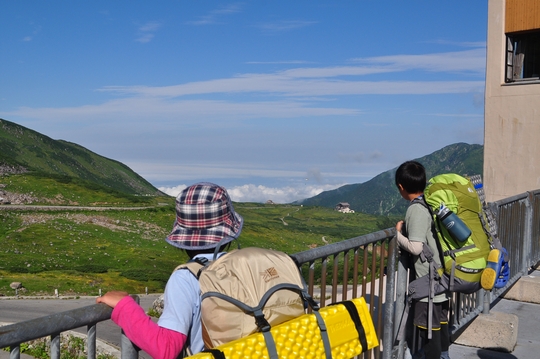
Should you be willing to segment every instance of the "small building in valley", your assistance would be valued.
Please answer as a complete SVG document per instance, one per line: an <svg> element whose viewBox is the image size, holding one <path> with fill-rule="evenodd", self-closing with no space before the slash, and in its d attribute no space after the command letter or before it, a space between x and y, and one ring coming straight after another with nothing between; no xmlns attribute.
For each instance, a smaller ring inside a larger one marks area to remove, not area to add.
<svg viewBox="0 0 540 359"><path fill-rule="evenodd" d="M334 209L342 213L354 213L354 210L350 209L350 204L346 202L341 202L337 204Z"/></svg>

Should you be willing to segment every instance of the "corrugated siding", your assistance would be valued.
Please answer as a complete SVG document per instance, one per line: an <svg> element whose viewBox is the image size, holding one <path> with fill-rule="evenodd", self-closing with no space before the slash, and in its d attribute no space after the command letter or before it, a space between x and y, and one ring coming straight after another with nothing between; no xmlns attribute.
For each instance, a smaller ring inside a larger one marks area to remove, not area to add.
<svg viewBox="0 0 540 359"><path fill-rule="evenodd" d="M505 33L510 33L531 30L540 29L540 0L506 0L505 30Z"/></svg>

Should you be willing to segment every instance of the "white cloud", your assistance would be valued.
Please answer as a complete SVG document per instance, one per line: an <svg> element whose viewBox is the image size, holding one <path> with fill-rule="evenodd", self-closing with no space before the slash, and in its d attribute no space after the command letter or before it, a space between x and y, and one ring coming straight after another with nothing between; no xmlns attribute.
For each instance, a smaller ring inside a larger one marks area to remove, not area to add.
<svg viewBox="0 0 540 359"><path fill-rule="evenodd" d="M157 22L148 22L139 28L140 31L145 32L150 32L157 31L161 26L161 24Z"/></svg>
<svg viewBox="0 0 540 359"><path fill-rule="evenodd" d="M108 86L98 90L130 95L172 98L193 95L249 93L264 93L283 96L327 96L377 94L437 94L474 92L483 91L484 80L473 81L465 80L439 81L404 80L386 81L360 81L355 77L375 74L416 70L445 73L450 72L472 72L483 76L485 68L485 49L473 49L465 51L416 55L400 55L355 59L354 61L368 64L356 66L303 67L270 73L246 73L227 78L193 82L178 85L154 87L146 86Z"/></svg>
<svg viewBox="0 0 540 359"><path fill-rule="evenodd" d="M143 43L147 43L151 41L154 37L156 35L152 34L144 34L135 40L138 42Z"/></svg>
<svg viewBox="0 0 540 359"><path fill-rule="evenodd" d="M359 81L333 80L302 80L265 75L259 76L243 77L205 81L173 86L155 87L138 86L134 87L114 86L104 88L100 91L106 91L150 97L167 97L171 98L192 95L236 93L264 93L289 96L325 96L377 94L381 95L390 94L437 94L474 92L482 90L484 86L484 81Z"/></svg>
<svg viewBox="0 0 540 359"><path fill-rule="evenodd" d="M206 15L202 16L197 20L187 22L188 24L195 25L210 25L219 23L221 19L225 16L237 13L241 11L241 4L228 4L212 11Z"/></svg>
<svg viewBox="0 0 540 359"><path fill-rule="evenodd" d="M35 121L47 120L51 123L77 122L85 126L99 124L113 130L121 128L123 133L127 120L131 126L136 124L145 125L152 131L162 131L166 128L183 124L195 125L200 128L206 126L235 126L244 121L252 119L289 119L362 116L365 112L358 102L346 102L345 96L380 95L472 94L475 105L480 102L485 84L483 80L440 80L362 81L357 78L369 74L423 69L442 73L450 71L478 72L485 67L485 48L462 51L419 55L400 55L357 59L363 65L355 66L301 67L270 73L246 73L227 78L193 82L170 86L107 86L97 91L113 93L117 98L99 104L74 107L46 108L37 108L22 107L12 111L0 113L4 118L17 117L31 118ZM161 25L156 22L149 22L140 27L140 31L147 32L147 41ZM226 99L212 99L210 95L228 95ZM384 126L386 121L377 120L377 126ZM367 119L366 126L376 123Z"/></svg>
<svg viewBox="0 0 540 359"><path fill-rule="evenodd" d="M272 178L303 178L305 175L305 171L290 169L279 169L250 166L249 163L213 163L207 162L203 165L191 163L176 164L152 162L133 162L127 161L126 164L150 182L169 182L174 181L181 177L183 181L192 180L196 180L202 178L247 178L251 177Z"/></svg>
<svg viewBox="0 0 540 359"><path fill-rule="evenodd" d="M52 108L33 108L23 107L14 111L4 112L0 115L7 117L21 116L36 119L46 119L54 122L67 121L80 121L105 122L109 123L111 118L115 118L115 122L126 121L147 123L153 129L167 126L171 123L212 124L224 125L223 120L231 121L227 125L232 125L242 120L253 118L286 118L334 116L347 116L360 114L359 110L353 108L339 107L323 107L300 101L274 101L240 102L205 100L186 100L170 101L163 99L149 97L151 98L130 98L114 100L97 105L88 105L76 107ZM158 116L160 119L159 124L152 120Z"/></svg>
<svg viewBox="0 0 540 359"><path fill-rule="evenodd" d="M171 196L176 197L180 192L186 188L187 188L187 185L183 184L180 185L171 187L158 187L159 190Z"/></svg>
<svg viewBox="0 0 540 359"><path fill-rule="evenodd" d="M269 23L263 23L256 26L266 31L277 32L282 32L289 31L295 29L306 27L316 23L318 23L314 21L296 20L283 20Z"/></svg>
<svg viewBox="0 0 540 359"><path fill-rule="evenodd" d="M280 61L250 61L246 62L246 64L265 65L284 64L303 64L310 63L309 61L301 60L284 60Z"/></svg>
<svg viewBox="0 0 540 359"><path fill-rule="evenodd" d="M482 48L477 48L469 50L453 52L425 54L417 55L396 55L354 59L354 61L379 65L384 64L388 65L397 71L400 70L402 71L415 69L419 69L427 71L446 72L475 72L483 75L485 70L486 54L486 47Z"/></svg>
<svg viewBox="0 0 540 359"><path fill-rule="evenodd" d="M263 203L269 200L281 204L290 203L299 200L313 197L322 192L340 187L342 185L304 185L280 187L269 187L261 185L249 184L236 186L226 189L232 200L236 202L254 202ZM176 197L187 185L179 185L172 187L159 187L158 189L172 196Z"/></svg>
<svg viewBox="0 0 540 359"><path fill-rule="evenodd" d="M137 39L135 41L142 43L147 43L151 41L154 37L156 35L154 34L161 26L161 24L157 22L149 22L139 27L138 32L139 30L139 35Z"/></svg>

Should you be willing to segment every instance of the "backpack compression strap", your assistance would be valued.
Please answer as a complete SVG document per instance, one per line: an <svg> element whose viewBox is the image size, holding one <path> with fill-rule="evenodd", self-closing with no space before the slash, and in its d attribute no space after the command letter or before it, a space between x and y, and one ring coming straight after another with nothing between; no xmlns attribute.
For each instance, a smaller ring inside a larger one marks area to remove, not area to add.
<svg viewBox="0 0 540 359"><path fill-rule="evenodd" d="M217 349L206 349L201 352L203 352L212 354L213 358L218 359L226 359L225 355L221 350Z"/></svg>
<svg viewBox="0 0 540 359"><path fill-rule="evenodd" d="M355 305L352 301L348 300L331 304L329 305L335 305L342 304L348 312L350 317L354 324L358 334L359 341L362 347L362 351L366 351L368 347L365 329L364 328L359 314L357 309Z"/></svg>

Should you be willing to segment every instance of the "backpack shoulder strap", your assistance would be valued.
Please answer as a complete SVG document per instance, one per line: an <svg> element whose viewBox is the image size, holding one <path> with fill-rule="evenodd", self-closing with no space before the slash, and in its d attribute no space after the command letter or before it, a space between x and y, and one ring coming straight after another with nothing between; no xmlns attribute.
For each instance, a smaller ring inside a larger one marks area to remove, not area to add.
<svg viewBox="0 0 540 359"><path fill-rule="evenodd" d="M198 280L202 271L210 262L209 260L203 257L202 258L197 258L191 259L191 260L184 264L178 265L173 271L185 269L183 270L189 270L190 273L194 275L197 280Z"/></svg>
<svg viewBox="0 0 540 359"><path fill-rule="evenodd" d="M190 260L186 263L178 265L173 271L173 273L178 270L188 270L198 281L202 271L210 262L209 260L203 257L204 258L195 258ZM188 333L186 342L178 358L179 359L187 357L193 354L190 347L191 339L191 327Z"/></svg>
<svg viewBox="0 0 540 359"><path fill-rule="evenodd" d="M428 302L428 339L432 339L432 323L433 301L434 297L437 293L436 287L438 287L441 279L439 272L440 267L433 259L434 253L432 248L427 243L423 243L422 251L420 254L420 258L423 262L427 261L429 264L429 271L427 275L421 278L417 279L417 283L423 280L428 282L420 286L425 291L427 288L427 292ZM439 252L441 263L445 263L442 254L442 248L439 242L439 237L437 227L436 227L434 214L431 208L427 203L424 196L413 199L410 205L417 203L425 207L429 212L431 219L431 230L437 244L437 248ZM421 298L425 296L418 293L414 293L414 290L410 284L409 289L409 295L411 299L415 294ZM408 305L411 305L410 300Z"/></svg>
<svg viewBox="0 0 540 359"><path fill-rule="evenodd" d="M420 204L425 207L428 211L430 215L431 219L431 231L437 245L437 249L439 253L439 257L441 265L445 263L443 250L439 240L445 240L441 233L440 224L437 219L436 222L436 217L431 208L426 201L425 196L420 197L422 198L416 198L411 201L411 205L416 203Z"/></svg>

